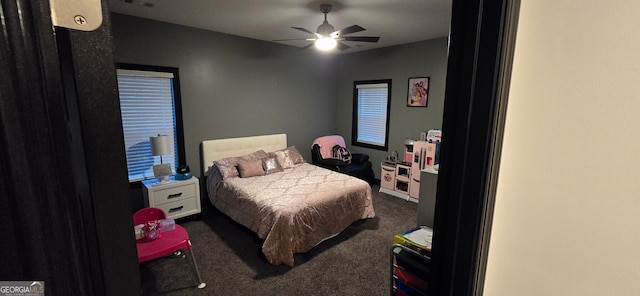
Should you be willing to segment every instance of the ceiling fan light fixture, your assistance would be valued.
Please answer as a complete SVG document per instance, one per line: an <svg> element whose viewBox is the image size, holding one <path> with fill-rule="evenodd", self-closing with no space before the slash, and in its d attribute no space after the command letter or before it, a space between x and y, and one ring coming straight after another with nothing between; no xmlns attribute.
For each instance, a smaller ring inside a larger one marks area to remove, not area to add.
<svg viewBox="0 0 640 296"><path fill-rule="evenodd" d="M328 36L335 32L335 28L325 20L317 29L317 34L324 36Z"/></svg>
<svg viewBox="0 0 640 296"><path fill-rule="evenodd" d="M337 42L334 38L328 37L324 37L316 40L315 43L316 48L325 51L331 50L337 46Z"/></svg>
<svg viewBox="0 0 640 296"><path fill-rule="evenodd" d="M357 25L353 25L336 31L334 27L327 21L327 15L331 10L331 4L321 4L320 7L322 13L324 13L324 22L317 28L316 33L301 27L292 27L292 28L314 36L316 38L290 39L272 40L275 41L285 41L300 40L313 41L315 42L300 48L305 49L314 45L318 50L328 51L337 47L340 51L352 48L342 41L353 42L377 42L381 37L363 36L353 36L343 37L343 36L358 32L365 31L365 29ZM119 0L122 1L143 1L141 0Z"/></svg>

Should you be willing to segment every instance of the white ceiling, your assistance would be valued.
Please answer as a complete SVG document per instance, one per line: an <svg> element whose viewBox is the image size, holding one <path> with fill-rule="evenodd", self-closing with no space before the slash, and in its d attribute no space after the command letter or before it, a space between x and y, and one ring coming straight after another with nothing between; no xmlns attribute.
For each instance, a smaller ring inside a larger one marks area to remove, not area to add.
<svg viewBox="0 0 640 296"><path fill-rule="evenodd" d="M294 29L290 27L302 27L314 33L325 17L320 10L320 4L332 4L332 10L327 16L327 21L338 30L355 24L367 29L347 36L380 36L378 43L352 42L344 42L352 48L342 51L347 53L420 41L447 36L451 17L451 0L344 0L340 1L322 0L154 0L108 0L110 12L112 12L198 28L266 41L282 39L314 37L309 34ZM300 47L307 45L310 41L297 41L277 42L284 44Z"/></svg>

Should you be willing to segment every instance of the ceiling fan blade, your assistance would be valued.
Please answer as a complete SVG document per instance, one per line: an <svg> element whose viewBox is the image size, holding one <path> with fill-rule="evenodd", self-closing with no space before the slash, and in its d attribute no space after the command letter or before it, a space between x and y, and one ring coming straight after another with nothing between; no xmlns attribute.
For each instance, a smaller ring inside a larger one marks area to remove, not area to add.
<svg viewBox="0 0 640 296"><path fill-rule="evenodd" d="M377 41L381 38L379 37L360 36L352 36L350 37L344 37L340 38L341 40L348 41L367 42L379 42Z"/></svg>
<svg viewBox="0 0 640 296"><path fill-rule="evenodd" d="M317 34L304 28L297 27L293 27L291 28L296 29L310 34L314 35Z"/></svg>
<svg viewBox="0 0 640 296"><path fill-rule="evenodd" d="M287 39L271 40L275 42L284 41L298 41L303 40L310 41L314 41L317 39L313 38L295 38L291 39Z"/></svg>
<svg viewBox="0 0 640 296"><path fill-rule="evenodd" d="M347 27L335 32L331 34L332 36L337 35L345 35L357 32L364 31L365 31L365 29L357 25L354 25Z"/></svg>
<svg viewBox="0 0 640 296"><path fill-rule="evenodd" d="M351 47L341 42L337 42L337 48L340 50L344 50L349 48Z"/></svg>

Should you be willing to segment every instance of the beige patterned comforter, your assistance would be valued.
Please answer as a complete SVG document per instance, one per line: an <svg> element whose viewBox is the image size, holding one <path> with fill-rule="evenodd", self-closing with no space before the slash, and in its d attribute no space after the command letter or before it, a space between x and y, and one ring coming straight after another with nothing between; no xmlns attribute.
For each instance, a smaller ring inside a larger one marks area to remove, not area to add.
<svg viewBox="0 0 640 296"><path fill-rule="evenodd" d="M309 164L303 163L285 171L264 176L245 178L230 178L223 180L210 176L207 180L209 199L214 206L234 220L255 232L264 242L261 250L272 265L285 264L292 267L294 263L294 254L306 252L324 240L337 234L359 219L374 217L371 189L368 183L359 179Z"/></svg>

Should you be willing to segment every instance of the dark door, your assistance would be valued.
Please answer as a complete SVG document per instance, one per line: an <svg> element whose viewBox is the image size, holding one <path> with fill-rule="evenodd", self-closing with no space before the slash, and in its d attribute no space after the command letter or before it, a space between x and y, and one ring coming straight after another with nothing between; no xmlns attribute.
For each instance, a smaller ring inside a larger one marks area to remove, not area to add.
<svg viewBox="0 0 640 296"><path fill-rule="evenodd" d="M105 1L101 2L103 22L96 30L86 32L52 26L49 1L31 0L2 0L0 10L1 27L0 42L0 143L1 149L0 214L0 280L44 280L46 295L134 295L140 293L140 287L127 177L109 18Z"/></svg>
<svg viewBox="0 0 640 296"><path fill-rule="evenodd" d="M475 1L453 0L443 122L443 135L434 220L433 248L430 272L430 295L482 295L498 173L507 98L515 39L519 0L497 0Z"/></svg>

